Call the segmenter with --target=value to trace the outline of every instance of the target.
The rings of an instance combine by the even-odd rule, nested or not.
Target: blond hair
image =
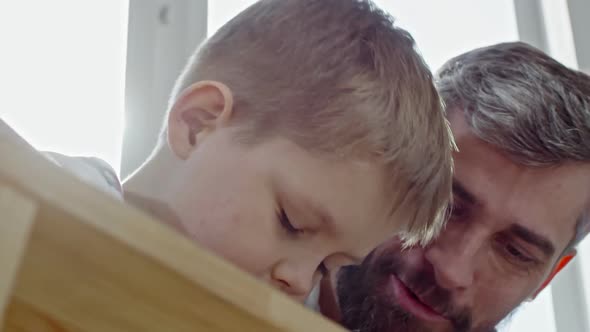
[[[172,105],[180,93],[196,81],[211,80],[222,82],[232,90],[234,97],[234,112],[231,119],[241,126],[240,139],[245,142],[253,142],[275,135],[287,137],[308,150],[345,158],[373,158],[383,164],[387,172],[387,195],[393,196],[390,212],[408,221],[401,232],[408,243],[427,242],[441,230],[451,192],[453,141],[429,70],[416,50],[414,40],[407,32],[394,26],[392,18],[369,1],[349,0],[263,0],[256,3],[228,22],[203,44],[191,58],[177,82],[171,98]]]

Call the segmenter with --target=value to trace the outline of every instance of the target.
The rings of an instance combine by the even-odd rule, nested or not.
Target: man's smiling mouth
[[[398,277],[393,274],[391,274],[389,278],[387,286],[392,294],[395,296],[397,304],[409,313],[422,320],[431,322],[440,323],[449,322],[449,319],[424,302],[401,281]]]

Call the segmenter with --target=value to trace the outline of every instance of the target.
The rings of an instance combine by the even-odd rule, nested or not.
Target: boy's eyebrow
[[[298,195],[297,199],[302,203],[302,207],[308,210],[315,216],[320,219],[321,223],[325,228],[329,229],[333,229],[335,225],[335,220],[333,216],[324,208],[320,205],[309,200],[304,198],[303,195]]]
[[[294,206],[298,210],[306,214],[310,217],[316,218],[320,220],[320,226],[329,232],[333,232],[337,226],[336,219],[325,207],[312,200],[308,196],[297,190],[290,188],[283,183],[277,184],[279,200],[284,203],[288,202]],[[345,254],[355,264],[361,263],[364,259],[364,255],[359,255]]]
[[[302,203],[302,207],[309,210],[311,214],[312,214],[321,220],[321,225],[327,230],[332,232],[335,228],[336,224],[335,219],[331,213],[321,205],[306,199],[304,199],[302,195],[298,196],[298,200]],[[363,261],[364,257],[362,257],[350,254],[344,254],[353,264],[358,264]]]

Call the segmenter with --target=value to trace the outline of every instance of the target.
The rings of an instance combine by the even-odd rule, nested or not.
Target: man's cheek
[[[418,270],[424,263],[425,257],[425,253],[423,249],[424,248],[417,247],[408,249],[402,251],[401,256],[403,259],[404,265],[408,268]]]

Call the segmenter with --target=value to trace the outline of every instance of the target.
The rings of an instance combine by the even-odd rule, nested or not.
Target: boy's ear
[[[542,291],[547,287],[557,274],[565,268],[573,259],[576,256],[577,252],[576,250],[572,250],[572,251],[565,255],[561,257],[557,264],[555,266],[552,271],[543,283],[535,293],[531,299],[535,299],[541,291]]]
[[[233,112],[233,96],[229,88],[222,83],[214,81],[202,81],[194,84],[185,89],[179,96],[172,106],[168,115],[167,122],[167,138],[169,146],[175,155],[182,160],[186,159],[197,145],[210,133],[219,128],[226,126]]]

